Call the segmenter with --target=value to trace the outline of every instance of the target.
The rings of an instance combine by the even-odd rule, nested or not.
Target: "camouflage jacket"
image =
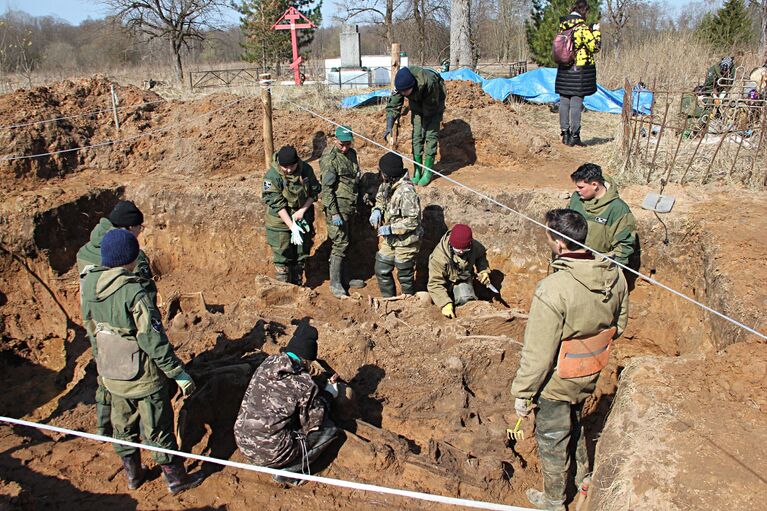
[[[472,282],[475,267],[478,273],[488,269],[489,265],[486,255],[486,249],[478,240],[473,240],[470,251],[463,257],[459,257],[452,252],[449,244],[450,230],[443,237],[430,256],[429,261],[429,276],[427,289],[434,303],[440,308],[452,302],[448,290],[449,284],[453,285],[459,282]]]
[[[319,397],[319,389],[308,372],[286,354],[282,353],[268,357],[255,372],[245,393],[234,428],[236,442],[243,454],[256,464],[272,467],[280,467],[284,466],[299,456],[301,447],[297,436],[307,434],[321,426],[326,412],[325,404]]]
[[[322,188],[321,197],[328,220],[333,215],[337,214],[350,215],[356,212],[360,171],[356,150],[349,148],[346,154],[341,153],[334,144],[323,155],[320,160],[321,180]]]
[[[376,196],[375,207],[383,213],[383,225],[390,225],[392,234],[386,238],[390,246],[410,246],[421,238],[423,234],[423,229],[421,223],[421,211],[419,195],[406,173],[402,178],[393,184],[385,182],[381,183]]]

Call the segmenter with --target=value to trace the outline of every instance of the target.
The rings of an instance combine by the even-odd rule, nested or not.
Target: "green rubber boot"
[[[431,182],[432,176],[432,171],[429,169],[432,169],[434,162],[434,157],[427,156],[424,161],[424,166],[425,164],[426,169],[424,169],[421,177],[417,184],[421,186],[427,186]]]
[[[416,164],[414,168],[413,176],[411,180],[414,184],[418,184],[418,182],[421,178],[422,167],[420,165],[422,162],[422,156],[414,156],[414,160]]]

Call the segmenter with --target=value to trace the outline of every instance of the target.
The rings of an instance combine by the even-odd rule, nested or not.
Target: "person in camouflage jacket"
[[[324,390],[320,390],[309,373],[309,367],[317,357],[317,330],[306,323],[301,323],[282,354],[271,355],[256,370],[246,390],[234,428],[236,443],[244,455],[255,464],[272,468],[281,468],[287,471],[308,473],[309,467],[340,433],[328,416],[329,407],[333,397]],[[275,481],[290,484],[299,484],[300,480],[275,476]]]

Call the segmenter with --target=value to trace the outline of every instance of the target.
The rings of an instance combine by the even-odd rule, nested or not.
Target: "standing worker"
[[[356,151],[351,147],[353,143],[353,135],[350,126],[340,126],[335,131],[335,143],[325,151],[320,160],[320,164],[322,188],[321,195],[326,218],[328,237],[333,243],[330,258],[330,289],[335,297],[349,296],[343,284],[343,262],[350,243],[350,237],[356,217],[360,171]]]
[[[583,403],[594,391],[600,371],[607,364],[611,342],[622,334],[628,321],[628,293],[625,278],[616,266],[558,235],[546,231],[547,242],[555,256],[552,266],[555,272],[538,283],[531,303],[519,368],[511,388],[517,415],[521,418],[527,417],[536,403],[535,430],[544,482],[544,492],[529,488],[527,495],[530,502],[540,509],[564,511],[568,473],[572,457],[576,462],[575,482],[579,489],[589,471],[588,459],[581,417]],[[568,209],[555,209],[546,213],[546,226],[580,243],[586,242],[588,224],[581,214]]]
[[[430,69],[414,66],[400,68],[395,77],[395,91],[390,98],[386,107],[387,123],[384,135],[385,140],[390,134],[395,122],[400,116],[406,97],[411,113],[413,158],[416,162],[412,183],[422,186],[428,185],[432,177],[432,169],[435,161],[438,147],[438,133],[445,108],[446,90],[444,81],[438,73]]]
[[[114,229],[123,229],[137,237],[143,230],[144,216],[132,201],[123,200],[117,203],[108,216],[100,219],[99,223],[92,230],[89,241],[79,249],[76,256],[78,272],[82,280],[85,269],[89,266],[101,266],[101,243],[106,233]],[[97,388],[95,397],[97,420],[97,434],[104,436],[112,436],[112,428],[110,420],[111,410],[111,396],[101,380],[101,376],[97,376]],[[156,303],[157,289],[153,277],[149,261],[143,250],[140,249],[134,273],[140,280],[142,286],[147,293],[152,303]],[[95,345],[92,346],[95,360]],[[80,292],[82,300],[82,288]]]
[[[393,152],[387,152],[379,161],[379,169],[381,173],[382,181],[376,196],[375,206],[369,218],[370,225],[377,229],[379,238],[379,250],[376,254],[374,269],[382,297],[393,297],[397,293],[392,273],[396,266],[397,275],[403,294],[411,295],[415,294],[415,268],[422,235],[420,200],[403,164],[402,157]]]
[[[585,20],[589,12],[589,6],[587,0],[577,0],[570,14],[560,19],[559,28],[560,32],[572,31],[574,57],[571,63],[559,64],[555,84],[555,92],[560,95],[560,103],[559,112],[562,141],[565,145],[574,146],[586,146],[581,140],[581,119],[584,97],[596,93],[597,89],[596,68],[594,56],[601,49],[601,34],[599,24],[587,25]]]
[[[490,271],[485,248],[479,241],[474,240],[471,228],[464,224],[457,224],[442,237],[429,258],[429,277],[427,289],[432,300],[440,309],[443,315],[450,319],[455,318],[455,307],[460,306],[472,300],[477,300],[473,285],[475,270],[477,279],[484,285],[490,284]]]
[[[140,251],[136,237],[126,230],[115,229],[106,233],[101,242],[101,266],[91,266],[86,270],[83,285],[82,313],[85,328],[93,346],[99,374],[112,397],[111,422],[116,439],[137,442],[141,436],[145,444],[172,450],[178,449],[174,431],[173,409],[170,400],[169,378],[175,380],[185,397],[194,391],[195,385],[171,346],[162,326],[160,313],[134,272]],[[182,460],[170,455],[152,451],[152,457],[161,467],[170,492],[174,494],[199,485],[205,476],[200,472],[188,476]],[[130,489],[136,489],[143,483],[146,474],[141,464],[140,450],[114,443],[115,452],[121,457]]]
[[[314,233],[314,209],[313,205],[322,189],[311,166],[299,158],[295,148],[291,146],[283,146],[274,156],[271,166],[265,174],[263,185],[262,199],[266,205],[266,240],[272,249],[277,280],[302,286],[305,260],[309,257]]]

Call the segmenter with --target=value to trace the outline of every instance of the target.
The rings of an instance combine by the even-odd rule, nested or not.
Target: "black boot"
[[[578,129],[578,130],[572,133],[569,145],[573,146],[586,147],[586,144],[581,141],[580,133],[580,129]]]
[[[385,256],[378,252],[375,257],[374,270],[377,278],[378,284],[382,297],[386,298],[396,296],[396,289],[392,273],[395,267],[394,258]]]
[[[275,265],[275,279],[280,282],[284,282],[286,283],[290,281],[290,271],[289,267],[282,265]]]
[[[290,266],[290,283],[291,283],[297,286],[302,286],[303,283],[304,265],[303,263],[297,263],[297,264]]]
[[[397,277],[401,287],[402,293],[406,295],[415,295],[415,283],[414,279],[415,273],[415,259],[409,261],[400,263],[395,263],[398,272]]]
[[[339,298],[341,297],[348,296],[348,294],[344,288],[342,280],[343,258],[339,256],[331,255],[330,260],[329,274],[330,278],[330,288],[331,292],[334,296]]]
[[[145,479],[146,473],[144,468],[141,464],[141,455],[138,451],[130,455],[122,458],[123,465],[127,480],[129,489],[134,490],[141,486]]]
[[[561,130],[562,143],[565,145],[571,145],[571,134],[569,129],[565,129],[567,130]]]
[[[205,475],[200,470],[192,475],[187,474],[185,467],[181,461],[176,461],[172,463],[161,465],[162,471],[165,477],[170,493],[174,495],[197,486],[204,480]]]

